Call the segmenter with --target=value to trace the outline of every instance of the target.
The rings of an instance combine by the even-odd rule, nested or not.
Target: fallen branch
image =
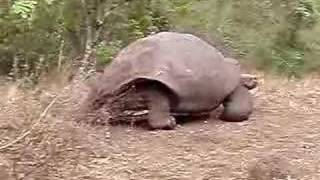
[[[30,134],[31,134],[32,130],[45,118],[49,111],[52,106],[54,105],[58,98],[58,96],[54,98],[50,103],[44,110],[40,115],[36,122],[32,125],[30,129],[23,133],[21,135],[11,142],[7,143],[7,144],[0,147],[0,151],[2,151],[12,146],[25,138]]]

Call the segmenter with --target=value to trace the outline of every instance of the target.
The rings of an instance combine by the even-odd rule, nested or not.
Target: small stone
[[[279,156],[269,155],[271,156],[266,156],[262,158],[253,164],[249,170],[249,180],[264,180],[283,179],[296,179],[297,174],[297,169],[290,164],[288,160]]]

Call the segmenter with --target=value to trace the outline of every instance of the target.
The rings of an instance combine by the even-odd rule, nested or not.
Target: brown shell
[[[171,32],[161,32],[138,40],[134,42],[121,51],[111,64],[107,66],[102,77],[99,81],[97,93],[101,95],[114,91],[133,81],[140,79],[157,81],[169,88],[177,98],[179,102],[173,111],[176,112],[194,112],[209,111],[219,106],[223,99],[233,91],[240,81],[240,66],[236,63],[225,61],[223,55],[216,49],[204,41],[194,35]]]

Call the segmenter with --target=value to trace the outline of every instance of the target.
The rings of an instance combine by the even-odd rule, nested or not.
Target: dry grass
[[[0,85],[0,112],[0,147],[13,141],[25,133],[29,132],[23,139],[0,151],[0,179],[20,179],[63,180],[81,179],[100,180],[155,179],[170,180],[241,179],[271,180],[272,176],[284,179],[291,175],[300,179],[313,180],[320,179],[320,134],[320,114],[318,106],[320,102],[320,79],[310,77],[302,81],[288,81],[266,76],[261,76],[260,87],[253,92],[256,104],[256,109],[251,119],[241,123],[227,123],[217,120],[213,117],[208,120],[197,120],[184,123],[173,131],[156,131],[152,132],[136,127],[117,126],[113,127],[90,127],[85,125],[77,124],[72,121],[73,110],[78,104],[86,91],[81,84],[69,85],[62,83],[57,84],[51,83],[50,87],[46,84],[38,86],[36,90],[23,90],[18,88],[13,84]],[[39,121],[39,116],[58,94],[59,96],[56,102],[50,109],[44,118]]]

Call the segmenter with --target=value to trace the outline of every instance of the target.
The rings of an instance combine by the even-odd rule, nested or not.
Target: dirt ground
[[[58,90],[61,91],[61,86],[47,88],[43,90],[21,91],[12,86],[5,85],[1,86],[2,97],[0,99],[0,179],[16,179],[63,180],[83,179],[94,180],[210,180],[246,180],[250,177],[257,180],[288,179],[297,179],[316,180],[320,179],[320,113],[319,109],[320,99],[320,79],[308,77],[302,81],[275,80],[269,77],[260,77],[259,88],[252,91],[255,101],[255,110],[249,121],[238,123],[230,123],[217,120],[213,112],[211,119],[190,120],[179,125],[176,130],[168,131],[148,131],[139,127],[126,126],[122,125],[118,126],[90,127],[83,125],[76,124],[70,120],[71,115],[68,110],[70,103],[67,95],[60,97],[44,118],[39,120],[39,116],[52,100]],[[3,148],[8,142],[14,142],[10,146]],[[82,95],[75,97],[77,104]],[[70,93],[71,89],[65,88]]]

